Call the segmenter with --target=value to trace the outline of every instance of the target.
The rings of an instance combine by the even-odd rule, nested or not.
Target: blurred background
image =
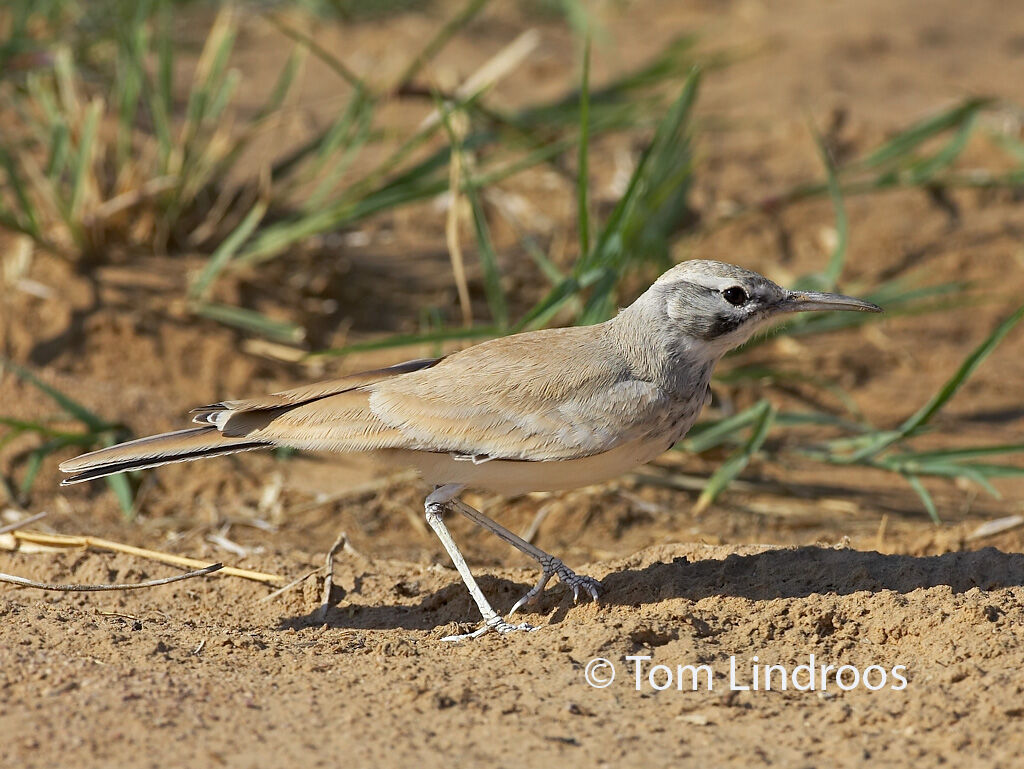
[[[924,554],[991,545],[1020,550],[1024,535],[1024,361],[1019,328],[1024,281],[1024,144],[1019,73],[1024,62],[1024,13],[996,0],[977,0],[967,16],[953,0],[730,2],[532,0],[236,2],[12,0],[0,10],[0,523],[45,510],[54,530],[103,534],[214,557],[224,549],[246,558],[269,546],[317,553],[343,527],[360,550],[382,557],[444,560],[421,521],[419,481],[354,459],[255,453],[60,489],[57,462],[92,447],[183,425],[190,407],[455,349],[499,334],[606,319],[674,261],[715,258],[760,271],[783,285],[841,290],[885,305],[885,316],[800,317],[726,359],[713,385],[714,401],[690,436],[647,469],[600,487],[514,499],[468,498],[569,563],[623,555],[662,541],[801,544],[844,541],[885,552]],[[517,558],[457,521],[456,532],[474,562],[504,563]]]

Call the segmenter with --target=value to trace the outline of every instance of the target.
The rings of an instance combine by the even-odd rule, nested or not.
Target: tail
[[[353,451],[371,450],[408,441],[400,431],[383,423],[370,413],[367,387],[383,380],[433,366],[439,359],[420,359],[377,370],[365,372],[253,399],[222,402],[194,410],[194,422],[202,426],[138,439],[82,455],[62,463],[59,470],[70,475],[60,485],[70,485],[122,472],[280,445],[302,448]]]
[[[127,471],[139,470],[166,464],[204,458],[269,447],[274,445],[270,442],[249,439],[241,436],[226,436],[214,427],[200,427],[161,434],[134,440],[85,454],[64,462],[60,466],[60,471],[72,474],[61,482],[62,487]]]

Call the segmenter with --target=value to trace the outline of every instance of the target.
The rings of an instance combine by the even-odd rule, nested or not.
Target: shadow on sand
[[[638,606],[675,598],[697,600],[718,596],[734,596],[757,601],[825,594],[847,595],[863,591],[904,593],[946,585],[958,594],[975,588],[990,590],[1024,585],[1024,554],[1004,553],[994,548],[924,557],[880,554],[876,552],[803,547],[767,551],[751,555],[730,555],[726,558],[690,561],[685,557],[610,573],[603,580],[602,605]],[[427,630],[453,622],[464,622],[478,615],[475,607],[453,571],[453,583],[428,595],[417,605],[364,605],[353,601],[354,595],[341,597],[337,588],[334,597],[339,600],[328,613],[325,623],[331,628],[370,629],[398,628]],[[498,611],[505,611],[532,585],[485,575],[477,577],[482,589]],[[282,619],[280,629],[301,628],[324,623],[316,610],[310,614]],[[542,610],[571,600],[565,589],[553,583],[542,601]]]

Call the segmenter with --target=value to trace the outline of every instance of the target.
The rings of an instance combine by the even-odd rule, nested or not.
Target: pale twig
[[[194,568],[206,568],[205,562],[194,559],[132,546],[91,536],[76,536],[17,531],[12,534],[17,540],[54,547],[91,547],[129,554],[169,564]],[[221,568],[223,574],[252,580],[269,584],[279,584],[284,578],[276,575],[230,567]]]
[[[884,553],[884,546],[888,523],[889,518],[887,514],[882,514],[876,536],[876,544],[875,548],[877,552]]]
[[[310,577],[320,572],[322,569],[314,569],[290,582],[286,585],[276,590],[270,594],[260,599],[256,602],[261,603],[268,602],[302,583]]]
[[[553,509],[553,505],[549,503],[542,506],[538,511],[526,531],[522,534],[522,538],[526,541],[532,544],[539,530],[541,525]]]
[[[525,31],[496,54],[461,84],[454,92],[455,100],[463,103],[477,97],[487,90],[525,61],[540,43],[540,35],[534,28]],[[420,124],[418,130],[422,131],[430,129],[440,121],[442,116],[439,110],[435,109]]]
[[[967,541],[974,541],[980,539],[987,538],[1024,525],[1024,516],[1020,515],[1009,516],[985,522],[979,526],[967,536]]]
[[[462,209],[461,180],[463,155],[460,147],[465,127],[465,117],[460,112],[451,116],[450,123],[452,131],[452,148],[449,171],[449,206],[446,219],[445,234],[463,320],[463,325],[468,328],[473,324],[472,310],[459,234],[460,224],[460,214]]]
[[[47,516],[49,514],[43,511],[22,520],[0,527],[0,535],[14,531],[27,525],[35,522]]]
[[[148,198],[156,196],[172,188],[179,180],[174,176],[161,176],[149,180],[136,189],[130,190],[105,201],[94,208],[91,213],[84,217],[84,225],[90,226],[109,218],[127,209],[135,206]]]
[[[122,612],[112,611],[104,611],[96,609],[96,616],[111,617],[122,619],[128,619],[134,621],[141,621],[140,617]]]
[[[205,575],[223,569],[223,564],[216,563],[206,567],[175,576],[135,583],[87,585],[44,583],[12,575],[0,573],[0,582],[6,582],[25,587],[30,587],[45,590],[65,592],[87,592],[125,590],[153,587]]]
[[[342,530],[328,552],[326,559],[324,570],[324,584],[322,598],[322,602],[319,611],[319,622],[325,622],[330,606],[330,601],[333,584],[334,562],[334,557],[338,550],[347,546],[348,542],[347,534]]]
[[[218,531],[207,535],[206,540],[220,548],[237,556],[244,557],[250,555],[250,550],[227,538],[227,534],[230,529],[230,524],[226,524]]]

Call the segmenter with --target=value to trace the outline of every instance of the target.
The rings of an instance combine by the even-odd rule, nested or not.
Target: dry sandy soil
[[[580,764],[852,766],[1019,766],[1024,739],[1024,529],[979,540],[968,537],[985,520],[1024,512],[1021,484],[1003,483],[1000,501],[952,484],[930,484],[945,524],[931,525],[913,492],[888,475],[753,462],[740,484],[700,517],[693,514],[694,493],[629,479],[575,492],[513,499],[467,498],[518,532],[543,513],[535,543],[605,583],[601,605],[576,605],[557,584],[527,616],[538,632],[453,645],[439,639],[473,622],[475,608],[440,547],[421,522],[422,486],[352,460],[276,459],[256,454],[157,471],[144,480],[138,522],[126,525],[103,484],[58,491],[55,467],[44,468],[28,506],[54,531],[97,536],[296,578],[318,568],[338,531],[346,530],[353,548],[337,555],[331,608],[319,615],[321,583],[313,578],[269,601],[270,586],[218,576],[132,593],[62,594],[0,586],[0,767],[109,766],[453,765],[531,766],[569,760]],[[907,2],[746,1],[723,3],[634,2],[609,7],[609,38],[596,51],[595,80],[635,64],[680,32],[697,31],[711,47],[741,46],[758,54],[706,77],[699,110],[718,129],[701,134],[694,205],[704,218],[729,205],[754,201],[821,173],[807,115],[851,153],[863,152],[906,124],[972,93],[1018,98],[1024,55],[1024,11],[999,0]],[[192,405],[289,386],[322,374],[242,350],[237,334],[185,318],[175,306],[184,278],[179,261],[158,258],[103,266],[87,277],[40,253],[27,276],[53,290],[48,300],[3,288],[0,340],[8,354],[106,417],[124,419],[136,435],[174,428]],[[1024,294],[1023,213],[1013,194],[954,191],[957,218],[918,190],[849,199],[852,235],[846,289],[860,290],[909,265],[915,281],[972,280],[981,303],[920,317],[892,318],[861,330],[765,345],[762,359],[838,380],[875,424],[894,425],[924,402]],[[341,247],[312,265],[342,309],[315,342],[415,325],[417,305],[455,306],[438,208],[423,205],[372,225],[391,239]],[[731,224],[683,243],[676,257],[722,258],[785,280],[821,264],[832,213],[826,200]],[[939,442],[955,445],[1022,441],[1024,361],[1019,331],[994,354],[938,421]],[[55,582],[135,581],[177,573],[169,566],[98,550],[52,553],[0,551],[0,571]],[[413,13],[319,32],[358,69],[397,70],[437,17]],[[843,691],[832,676],[825,691],[730,690],[731,658],[748,686],[752,664],[803,665],[813,653],[817,665],[884,668],[885,686]],[[532,564],[497,540],[457,519],[452,529],[497,609],[507,609],[536,578]],[[572,88],[575,55],[567,32],[543,21],[541,52],[501,91],[511,104]],[[461,78],[525,27],[521,11],[487,14],[447,48],[434,69]],[[287,48],[254,20],[240,42],[239,63],[249,75],[282,59]],[[37,417],[53,409],[38,393],[4,376],[2,412]],[[710,665],[714,688],[656,690],[667,680],[662,665]],[[722,456],[670,457],[659,464],[687,476],[707,476]],[[586,684],[585,666],[599,656],[615,664],[617,677],[603,690]],[[261,279],[286,286],[281,303],[315,302],[272,268]],[[303,95],[313,111],[336,82],[321,72]],[[614,142],[596,149],[598,175],[611,169]],[[967,164],[997,162],[983,143],[969,152]],[[719,400],[748,401],[751,390],[721,387]],[[241,556],[215,544],[218,533],[245,549]],[[627,656],[646,656],[639,684]],[[327,373],[364,367],[366,359],[343,361]],[[557,189],[569,217],[572,189]],[[549,183],[519,181],[524,195]]]

